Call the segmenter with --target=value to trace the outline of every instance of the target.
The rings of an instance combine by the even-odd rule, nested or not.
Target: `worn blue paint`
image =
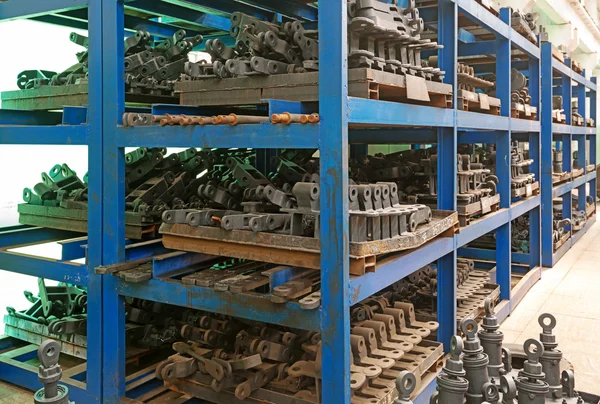
[[[0,261],[2,269],[48,279],[75,284],[77,285],[86,286],[88,279],[86,268],[82,265],[48,259],[43,259],[39,257],[25,254],[0,251]]]
[[[285,326],[315,330],[319,329],[320,319],[323,315],[322,309],[310,310],[302,310],[297,303],[275,304],[271,303],[268,295],[221,292],[211,288],[187,285],[175,281],[155,279],[140,283],[129,283],[121,280],[117,277],[110,277],[116,279],[115,288],[121,295],[147,299],[159,302],[169,302],[169,304],[228,315],[233,315],[243,318],[277,324]]]
[[[89,127],[85,125],[73,126],[8,126],[0,125],[0,144],[27,145],[88,145]]]
[[[114,134],[115,126],[119,124],[124,110],[124,81],[120,79],[124,75],[123,52],[124,14],[123,1],[102,0],[102,34],[103,38],[102,49],[102,61],[104,80],[102,99],[104,100],[103,105],[102,121],[104,174],[103,187],[104,199],[103,208],[103,264],[108,265],[121,262],[125,259],[125,226],[123,226],[125,213],[124,150],[119,147],[117,138]],[[125,394],[125,307],[124,298],[116,293],[117,277],[105,276],[103,280],[103,338],[104,348],[103,369],[106,376],[103,381],[103,402],[118,402]]]
[[[64,239],[77,237],[81,234],[62,230],[28,226],[26,225],[17,225],[0,228],[0,248],[8,248],[28,244],[49,242]]]
[[[202,254],[188,253],[181,253],[177,252],[163,256],[155,257],[152,261],[152,277],[164,277],[190,266],[213,259],[214,257]]]
[[[83,125],[87,123],[87,107],[76,107],[71,106],[69,107],[64,107],[63,112],[62,125]]]
[[[442,237],[418,249],[412,251],[394,260],[388,260],[377,266],[376,272],[371,272],[359,277],[355,277],[350,280],[350,301],[352,305],[363,300],[391,284],[392,284],[429,264],[439,258],[451,253],[454,249],[454,237]]]
[[[353,113],[352,104],[348,102],[347,43],[347,3],[343,1],[327,1],[319,3],[319,27],[320,39],[319,43],[320,65],[319,95],[321,120],[319,136],[320,149],[321,209],[320,223],[321,227],[321,291],[322,305],[325,309],[321,311],[322,353],[322,374],[329,375],[323,381],[322,399],[324,403],[350,403],[350,365],[351,349],[350,345],[349,290],[349,256],[348,199],[347,191],[348,183],[348,124]]]
[[[102,6],[101,1],[93,1],[89,6],[89,51],[88,62],[89,66],[88,105],[88,124],[90,131],[88,153],[88,176],[89,180],[88,197],[88,248],[87,258],[88,280],[88,331],[87,335],[88,353],[87,373],[88,379],[86,387],[89,396],[94,398],[89,402],[102,403],[102,397],[104,348],[102,342],[103,336],[101,331],[97,329],[97,324],[102,324],[103,319],[102,292],[102,277],[94,273],[94,268],[103,264],[103,218],[102,203],[104,194],[102,185],[104,175],[103,164],[104,160],[103,151],[103,141],[102,118],[103,110],[102,93],[104,77],[102,63],[102,47],[103,43],[102,28]]]

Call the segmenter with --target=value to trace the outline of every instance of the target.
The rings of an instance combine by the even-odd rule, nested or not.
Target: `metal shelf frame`
[[[595,200],[596,186],[596,127],[572,126],[572,100],[578,100],[577,111],[584,119],[591,118],[596,119],[597,107],[596,103],[597,89],[597,77],[589,79],[571,69],[571,61],[567,59],[564,63],[553,57],[551,43],[543,42],[541,48],[542,106],[541,110],[542,128],[542,175],[541,179],[542,211],[542,265],[549,267],[554,266],[558,261],[579,239],[590,227],[596,219],[595,213],[580,231],[572,233],[570,238],[555,252],[553,246],[553,199],[562,197],[563,218],[571,218],[572,210],[572,191],[577,190],[577,209],[586,211],[586,196],[591,195]],[[594,170],[588,172],[585,162],[583,165],[584,175],[555,186],[552,181],[553,166],[552,157],[553,147],[563,148],[563,172],[573,172],[573,143],[577,144],[578,158],[594,166]],[[566,118],[565,124],[552,123],[552,98],[555,94],[563,97],[563,107]]]
[[[545,123],[510,118],[510,91],[511,47],[521,49],[528,57],[526,69],[534,106],[540,107],[540,57],[543,53],[510,27],[510,11],[503,8],[499,19],[473,0],[440,0],[437,12],[440,67],[447,72],[446,83],[456,84],[457,56],[474,46],[496,56],[497,96],[502,102],[501,116],[348,97],[347,82],[347,17],[345,1],[321,1],[319,8],[292,0],[279,1],[189,0],[186,4],[204,7],[182,14],[182,6],[157,0],[138,1],[120,0],[11,0],[0,3],[0,21],[27,18],[89,30],[90,73],[87,118],[84,122],[67,119],[66,109],[61,119],[69,124],[58,125],[46,113],[23,112],[20,120],[0,114],[0,144],[67,144],[88,145],[89,171],[89,229],[86,241],[71,233],[17,226],[0,230],[0,265],[5,269],[58,280],[77,282],[88,287],[88,361],[84,385],[69,385],[77,402],[117,403],[124,397],[134,398],[140,389],[129,389],[125,371],[125,296],[132,296],[321,331],[323,342],[323,403],[350,403],[350,306],[437,259],[438,276],[439,338],[447,347],[456,325],[456,255],[493,258],[504,304],[499,310],[503,319],[539,276],[541,260],[540,215],[544,194],[513,203],[510,197],[510,138],[529,141],[538,179],[542,173],[540,129]],[[321,159],[321,244],[322,308],[305,313],[292,303],[275,309],[260,299],[214,293],[204,288],[183,286],[160,277],[135,286],[111,275],[97,275],[93,269],[152,254],[158,250],[126,245],[124,224],[124,147],[188,147],[319,148]],[[160,37],[169,36],[178,28],[172,23],[125,15],[130,8],[187,19],[207,35],[221,36],[227,22],[210,16],[223,16],[237,10],[270,19],[302,18],[310,24],[318,19],[320,34],[321,74],[328,79],[319,81],[320,124],[312,126],[241,125],[233,127],[120,127],[124,104],[123,31],[143,28]],[[349,143],[438,143],[438,209],[456,210],[457,144],[462,142],[497,143],[497,155],[506,157],[507,164],[498,164],[500,210],[475,221],[453,237],[439,238],[378,267],[377,271],[354,279],[349,276],[347,187]],[[12,247],[67,239],[63,244],[63,259],[55,262],[12,253]],[[511,255],[511,220],[526,213],[530,214],[531,253]],[[482,42],[462,33],[457,25],[459,12],[496,35],[496,40]],[[0,377],[36,390],[35,377],[12,374],[14,363],[0,362]],[[464,245],[489,232],[496,233],[496,251],[468,249]],[[511,290],[512,262],[529,264],[528,280]],[[432,381],[414,401],[418,404],[426,403],[436,386]],[[83,243],[87,245],[87,265],[71,265],[68,260],[83,257]]]

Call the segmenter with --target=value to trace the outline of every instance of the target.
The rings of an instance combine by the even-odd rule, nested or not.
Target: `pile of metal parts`
[[[17,84],[20,89],[33,89],[45,86],[57,86],[78,84],[83,80],[87,80],[88,74],[88,38],[79,34],[72,32],[69,37],[72,42],[85,48],[85,50],[76,54],[78,62],[62,72],[58,73],[45,70],[29,70],[19,73],[17,80]]]
[[[157,366],[156,376],[165,381],[165,386],[188,395],[209,401],[228,402],[250,398],[266,402],[287,403],[319,403],[321,394],[321,333],[295,329],[196,311],[186,311],[179,321],[173,322],[178,330],[177,341],[172,345],[176,353]],[[415,320],[412,305],[404,303],[393,303],[382,297],[372,297],[351,308],[351,338],[352,353],[351,378],[352,402],[360,404],[389,402],[395,397],[396,380],[411,381],[414,389],[419,387],[422,375],[437,367],[443,355],[442,344],[424,339],[439,327],[435,322],[422,323]]]
[[[176,153],[168,154],[165,148],[139,148],[125,155],[125,164],[126,224],[142,230],[126,231],[128,237],[140,238],[148,232],[143,228],[159,223],[163,212],[170,209],[203,208],[206,202],[197,195],[198,187],[211,181],[220,181],[227,170],[224,164],[227,158],[253,158],[253,154],[247,150],[199,150],[192,148]],[[23,198],[27,204],[19,206],[20,222],[26,224],[63,228],[70,230],[84,230],[72,225],[73,211],[83,212],[83,221],[87,220],[88,187],[86,174],[83,181],[66,165],[55,165],[47,174],[42,172],[42,182],[35,185],[33,189],[25,188],[23,192]],[[45,221],[29,222],[30,215],[51,215],[57,219],[57,223]],[[61,208],[55,209],[50,213],[44,209],[40,212],[27,205]],[[206,175],[198,177],[206,169]]]
[[[484,301],[489,298],[493,301],[499,298],[499,286],[491,283],[489,272],[475,269],[474,260],[463,258],[457,258],[457,264],[456,294],[457,300],[457,313],[458,325],[464,320],[470,318],[477,318],[483,313]],[[415,272],[393,285],[396,299],[414,304],[417,319],[421,321],[432,321],[437,319],[437,270],[430,265]]]
[[[235,45],[231,48],[218,39],[206,41],[206,51],[212,56],[212,65],[206,61],[194,63],[186,62],[185,73],[191,79],[202,79],[216,77],[222,78],[259,75],[271,75],[318,70],[319,60],[318,30],[306,30],[301,21],[291,21],[281,24],[263,21],[245,14],[237,12],[231,15],[231,24],[230,34],[235,40]],[[425,27],[413,0],[408,1],[408,7],[404,8],[376,0],[348,0],[348,56],[350,68],[365,67],[397,74],[417,76],[430,80],[442,81],[444,73],[421,60],[421,51],[440,49],[440,45],[427,39],[422,39],[421,34]]]
[[[203,39],[202,35],[186,38],[186,30],[179,30],[171,37],[155,43],[151,41],[152,37],[148,32],[138,31],[132,36],[126,39],[124,44],[125,70],[125,84],[127,93],[154,95],[173,95],[174,83],[184,72],[185,65],[188,60],[187,55],[195,47],[202,43]],[[59,73],[42,70],[34,70],[24,71],[19,74],[17,83],[20,89],[39,88],[43,86],[60,86],[86,83],[88,76],[88,38],[72,32],[69,37],[71,41],[86,48],[86,50],[77,54],[78,63]]]
[[[562,198],[557,198],[553,200],[553,247],[554,251],[558,250],[571,236],[571,228],[572,224],[570,218],[563,218],[563,213]]]
[[[201,35],[186,38],[186,30],[177,30],[172,37],[156,43],[150,43],[151,37],[149,33],[144,31],[137,31],[133,36],[126,39],[124,44],[125,58],[125,80],[126,92],[139,94],[160,95],[172,95],[174,88],[174,83],[184,72],[185,65],[188,61],[187,54],[204,41]]]
[[[75,404],[69,400],[69,390],[66,385],[58,384],[62,376],[62,367],[58,364],[60,353],[60,345],[57,341],[51,340],[44,340],[38,349],[38,358],[40,362],[38,373],[39,375],[39,380],[44,386],[34,394],[34,404]]]
[[[317,174],[311,174],[292,161],[278,156],[279,170],[269,179],[244,159],[233,157],[226,158],[226,171],[219,181],[213,180],[201,185],[197,189],[197,196],[205,202],[205,209],[190,208],[165,211],[162,216],[164,224],[186,224],[193,227],[204,226],[219,227],[225,230],[244,230],[256,232],[272,232],[283,234],[320,238],[320,187]],[[379,182],[370,184],[352,183],[348,188],[350,223],[350,241],[361,242],[394,238],[416,230],[421,223],[429,223],[432,219],[431,209],[424,205],[401,205],[396,183],[390,182]]]
[[[362,181],[369,181],[398,182],[401,198],[411,203],[419,202],[433,208],[437,207],[437,147],[433,147],[425,149],[403,151],[386,155],[365,156],[350,162],[353,178]],[[466,154],[457,154],[458,182],[457,199],[459,219],[462,227],[467,225],[472,218],[489,213],[497,208],[501,197],[496,191],[498,180],[496,176],[491,174],[491,170],[478,163],[471,162],[471,156]]]
[[[122,121],[123,125],[127,127],[142,126],[148,126],[157,123],[161,126],[183,126],[198,125],[202,126],[207,125],[229,125],[234,126],[240,124],[258,124],[270,122],[272,124],[290,124],[294,123],[307,124],[314,124],[320,122],[320,118],[318,113],[306,114],[293,114],[286,112],[279,114],[273,114],[270,118],[265,116],[247,115],[239,115],[235,114],[210,116],[174,115],[167,114],[163,115],[156,115],[141,113],[135,113],[129,112],[123,114]]]
[[[511,70],[511,115],[513,118],[532,119],[537,119],[537,108],[531,105],[532,99],[529,92],[527,77],[517,69],[513,68]],[[489,88],[482,90],[491,96],[496,96],[496,89]],[[486,75],[486,79],[492,81],[496,80],[495,74]]]
[[[593,207],[595,203],[594,197],[590,195],[586,195],[586,210],[579,210],[578,207],[579,203],[578,199],[578,195],[573,194],[572,197],[571,227],[573,232],[577,232],[583,228],[587,222],[587,219],[591,212],[594,212]],[[593,209],[589,209],[590,206]]]
[[[503,346],[503,335],[499,328],[500,324],[490,309],[491,305],[486,305],[486,316],[483,320],[482,329],[478,333],[478,324],[473,320],[466,320],[461,325],[461,330],[465,337],[464,341],[460,336],[453,336],[451,343],[451,356],[446,362],[443,372],[437,376],[437,391],[430,399],[430,404],[461,404],[465,402],[493,404],[505,403],[534,404],[548,403],[567,404],[585,404],[584,400],[575,389],[575,376],[572,370],[562,368],[563,355],[558,346],[553,330],[556,325],[556,319],[550,314],[541,314],[538,321],[542,329],[538,339],[529,339],[522,345],[526,358],[521,369],[513,368],[513,356],[508,348]]]
[[[511,27],[520,33],[532,43],[537,44],[537,36],[538,30],[537,21],[540,16],[536,13],[528,13],[524,14],[517,10],[512,12],[511,21]]]
[[[457,62],[457,77],[458,81],[457,90],[457,100],[460,102],[458,108],[465,111],[480,112],[496,115],[500,115],[500,109],[501,103],[500,99],[487,95],[495,86],[495,82],[487,80],[481,77],[476,76],[473,67],[463,63]],[[438,56],[433,56],[428,59],[429,66],[438,67]],[[477,88],[484,91],[477,93]]]
[[[533,116],[534,119],[537,115],[537,109],[531,106],[531,98],[528,87],[528,80],[526,76],[515,68],[511,68],[511,111],[513,111],[513,117],[521,117],[521,113],[524,113],[524,117]]]
[[[562,96],[553,96],[553,110],[552,112],[553,122],[560,123],[565,123],[566,121],[566,114],[564,114],[563,101],[563,100]]]
[[[24,291],[24,297],[33,304],[26,310],[18,311],[12,307],[7,307],[8,316],[18,319],[47,326],[49,334],[60,335],[70,335],[75,334],[86,335],[87,329],[87,291],[76,286],[63,283],[60,283],[56,286],[47,286],[43,278],[38,278],[38,284],[39,292],[37,296],[29,291]],[[32,331],[27,329],[24,331]]]
[[[529,253],[529,235],[530,227],[529,216],[527,213],[516,218],[511,221],[511,249],[513,252],[524,253]],[[467,245],[470,247],[495,250],[496,248],[496,234],[492,232],[479,237]]]

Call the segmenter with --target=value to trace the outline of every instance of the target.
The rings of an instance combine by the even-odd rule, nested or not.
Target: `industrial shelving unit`
[[[577,208],[586,212],[586,195],[592,195],[595,201],[596,179],[596,127],[587,127],[586,118],[596,119],[596,101],[597,81],[594,76],[589,80],[571,69],[571,63],[568,59],[563,62],[553,57],[551,44],[546,42],[542,44],[542,159],[542,265],[552,267],[568,251],[593,224],[596,220],[595,210],[582,229],[576,232],[571,231],[570,238],[555,251],[553,244],[553,199],[562,197],[563,218],[571,218],[572,208],[572,191],[577,189]],[[553,181],[552,151],[554,146],[563,151],[563,171],[569,173],[573,172],[572,145],[576,142],[579,159],[583,159],[583,174],[576,178],[569,178],[567,182],[554,186]],[[554,123],[552,117],[552,96],[562,96],[564,112],[566,119],[564,124]],[[572,126],[572,99],[577,99],[577,112],[583,117],[584,126]],[[588,171],[587,163],[594,166],[594,170]]]
[[[232,0],[192,0],[188,3],[207,7],[201,12],[192,12],[182,6],[157,0],[129,2],[110,0],[12,0],[0,3],[0,21],[24,18],[88,29],[90,70],[87,120],[77,119],[66,108],[59,126],[44,113],[0,111],[0,144],[31,144],[88,145],[89,164],[88,239],[71,240],[80,234],[23,226],[0,229],[0,266],[8,270],[88,286],[88,361],[84,376],[63,379],[76,402],[118,402],[126,397],[134,399],[158,384],[151,369],[126,376],[125,361],[125,295],[293,327],[320,330],[322,337],[323,403],[350,403],[350,306],[436,260],[438,271],[438,338],[447,345],[456,327],[456,255],[495,260],[497,281],[501,288],[502,304],[497,307],[499,318],[505,318],[540,274],[540,207],[543,194],[514,203],[510,199],[510,138],[530,142],[530,154],[537,162],[533,169],[540,178],[540,122],[510,118],[510,89],[511,47],[519,48],[528,60],[519,64],[529,77],[532,105],[540,107],[540,50],[510,27],[510,10],[502,10],[499,19],[473,0],[441,0],[433,17],[437,17],[440,67],[447,72],[446,82],[456,84],[457,55],[473,53],[496,55],[497,96],[502,102],[501,117],[457,110],[454,93],[454,110],[348,97],[346,42],[347,17],[345,1],[321,1],[318,8],[291,0],[238,3]],[[321,307],[311,311],[301,310],[296,304],[274,305],[264,298],[216,292],[197,286],[186,286],[169,281],[169,272],[177,267],[176,261],[162,266],[160,276],[146,282],[133,284],[114,276],[95,274],[95,268],[164,252],[160,243],[125,244],[124,147],[189,147],[198,146],[221,148],[319,148],[321,160]],[[177,28],[165,22],[124,15],[124,6],[181,19],[199,27],[227,30],[227,15],[237,10],[267,19],[290,17],[319,21],[321,60],[319,94],[321,123],[317,125],[274,125],[132,127],[120,127],[124,107],[123,29],[144,29],[159,37],[171,36]],[[457,143],[496,143],[498,159],[497,173],[501,195],[500,210],[474,221],[452,237],[443,237],[379,266],[375,272],[358,277],[349,277],[348,226],[348,144],[438,143],[438,209],[456,210]],[[20,361],[0,357],[0,378],[31,389],[38,389],[36,370],[20,366]],[[511,253],[511,219],[530,213],[530,254],[516,256]],[[9,248],[57,240],[63,241],[63,259],[55,261],[9,252]],[[495,40],[479,41],[457,26],[460,13],[494,34]],[[496,232],[496,251],[478,251],[464,246],[488,232]],[[529,274],[516,288],[511,288],[512,261],[528,264]],[[426,403],[435,388],[435,382],[428,382],[414,403]],[[87,244],[87,265],[73,265],[69,260],[83,257],[82,244]],[[285,103],[289,112],[302,112],[302,103]],[[7,338],[1,348],[8,348],[11,341]]]

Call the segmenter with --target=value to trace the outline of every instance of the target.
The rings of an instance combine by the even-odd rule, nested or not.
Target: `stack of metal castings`
[[[72,42],[85,48],[85,50],[76,54],[78,62],[62,72],[58,73],[52,71],[42,70],[29,70],[19,73],[17,80],[17,84],[20,89],[33,89],[45,86],[56,86],[78,84],[83,79],[87,79],[88,75],[88,38],[79,34],[72,32],[69,37]]]
[[[553,121],[557,123],[564,123],[566,120],[566,116],[564,113],[563,104],[563,100],[562,96],[553,96],[553,112],[552,110],[553,117]]]
[[[511,100],[513,103],[526,104],[530,105],[532,100],[529,94],[528,84],[527,77],[522,73],[513,67],[511,70]]]
[[[579,112],[578,103],[578,99],[576,98],[572,100],[571,124],[575,126],[586,126],[587,123],[584,118]]]
[[[58,364],[60,353],[60,346],[59,342],[52,340],[44,340],[38,349],[38,358],[40,362],[39,371],[39,380],[44,386],[36,392],[34,396],[34,404],[75,404],[69,400],[69,390],[66,385],[58,384],[62,376],[62,367]]]
[[[572,222],[570,218],[563,218],[563,212],[562,201],[553,201],[553,245],[555,251],[563,245],[566,240],[570,237],[571,233]]]
[[[187,54],[204,41],[201,35],[186,38],[186,30],[178,30],[173,36],[155,44],[150,42],[151,36],[147,31],[137,31],[133,36],[126,39],[124,47],[125,53],[125,78],[126,92],[140,94],[163,95],[172,95],[174,87],[174,81],[179,79],[185,71],[184,67],[188,61]]]
[[[421,50],[437,50],[442,46],[427,39],[421,39],[421,34],[425,27],[424,22],[420,17],[414,0],[409,0],[407,9],[394,5],[375,0],[348,0],[349,22],[348,31],[349,67],[368,67],[377,70],[383,70],[398,74],[420,76],[429,80],[442,81],[445,73],[438,68],[433,67],[421,62]]]
[[[457,258],[457,315],[459,323],[465,318],[477,318],[483,311],[484,302],[487,298],[493,301],[498,297],[499,291],[498,286],[490,283],[489,272],[475,269],[473,260],[462,258]],[[415,307],[417,319],[424,321],[429,321],[437,319],[437,270],[430,266],[426,266],[396,283],[392,286],[396,300],[412,303]]]
[[[569,404],[583,404],[584,400],[574,389],[574,374],[572,370],[561,370],[563,354],[556,349],[558,345],[552,331],[556,324],[556,320],[551,314],[542,314],[538,319],[543,330],[538,339],[528,339],[523,346],[526,359],[521,369],[513,368],[512,363],[516,358],[507,348],[503,347],[503,334],[498,331],[499,325],[497,319],[491,314],[488,306],[486,310],[487,314],[483,322],[483,330],[477,334],[477,323],[472,320],[465,320],[460,329],[467,336],[463,346],[463,340],[458,336],[453,337],[451,344],[451,356],[441,374],[437,378],[437,391],[430,399],[430,404],[455,404],[470,403],[507,403],[534,404],[546,403]]]
[[[513,252],[529,253],[529,215],[525,214],[516,218],[511,221],[511,244]],[[496,235],[493,233],[489,233],[480,237],[468,244],[468,247],[488,249],[496,249]]]
[[[179,152],[170,154],[163,148],[140,148],[125,154],[125,195],[126,213],[132,217],[136,217],[141,226],[155,224],[160,221],[161,214],[167,209],[185,209],[190,208],[199,209],[209,205],[212,195],[204,199],[197,195],[199,185],[207,186],[216,182],[227,181],[228,170],[224,163],[227,158],[246,158],[250,156],[250,152],[246,150],[199,150],[192,148]],[[87,173],[82,181],[66,164],[54,166],[47,174],[42,172],[42,182],[35,185],[33,189],[25,188],[22,194],[26,204],[18,206],[22,218],[24,214],[39,214],[28,210],[27,205],[34,205],[57,208],[52,213],[52,217],[64,217],[65,226],[73,215],[72,211],[87,211],[88,195]],[[198,176],[205,171],[204,175]]]
[[[535,174],[530,172],[530,167],[534,162],[534,160],[529,158],[529,152],[521,148],[518,141],[513,141],[511,147],[511,198],[524,197],[528,197],[533,195],[539,193],[539,183],[535,178]]]
[[[249,163],[239,158],[229,157],[226,161],[227,170],[222,181],[209,181],[197,187],[197,195],[205,203],[206,209],[189,208],[164,211],[163,222],[170,224],[187,224],[194,227],[203,226],[219,227],[225,230],[244,230],[256,232],[270,232],[318,238],[320,237],[320,186],[318,182],[318,175],[309,173],[298,165],[283,157],[279,158],[279,171],[269,179]],[[401,205],[396,182],[380,182],[368,184],[351,184],[348,189],[350,221],[350,240],[356,242],[383,240],[414,232],[420,224],[429,223],[432,219],[431,209],[424,205]]]
[[[562,150],[558,150],[554,149],[552,153],[553,171],[553,173],[557,174],[561,174],[564,172],[563,169],[563,154]]]
[[[192,79],[200,79],[216,77],[224,78],[241,76],[264,75],[272,75],[307,71],[303,67],[304,62],[313,63],[318,60],[318,36],[317,31],[306,31],[300,21],[291,21],[281,24],[267,22],[239,12],[231,14],[231,27],[229,33],[235,40],[235,46],[229,47],[219,38],[206,41],[206,51],[212,58],[212,64],[203,61],[195,63],[189,62],[185,63],[185,74]]]
[[[9,316],[32,323],[44,325],[48,327],[48,332],[55,335],[70,335],[75,334],[86,335],[87,329],[87,291],[76,286],[64,283],[60,283],[56,286],[47,286],[43,278],[38,278],[38,284],[39,292],[37,296],[29,291],[24,291],[24,297],[33,304],[26,310],[18,311],[12,307],[7,307],[7,311]]]
[[[535,13],[529,13],[523,14],[518,10],[513,12],[511,18],[511,25],[516,31],[520,33],[526,38],[533,43],[537,45],[537,34],[538,30],[537,21],[539,16]]]
[[[457,88],[457,99],[461,102],[458,107],[466,111],[472,111],[496,114],[500,114],[501,101],[497,98],[489,97],[488,93],[492,92],[495,85],[495,81],[491,81],[475,75],[474,67],[459,62],[457,65],[457,77],[458,81]],[[433,67],[438,67],[438,56],[431,56],[428,60],[428,64]],[[482,89],[484,92],[476,93],[477,89]]]
[[[151,35],[144,31],[138,31],[132,36],[126,39],[124,45],[126,93],[157,95],[172,95],[175,81],[183,74],[185,65],[188,60],[187,55],[195,47],[202,43],[203,38],[200,34],[186,39],[186,30],[178,30],[172,37],[156,43],[151,42]],[[78,63],[59,73],[42,70],[33,70],[21,72],[18,77],[18,85],[20,89],[38,88],[44,86],[54,86],[78,84],[87,82],[88,74],[88,38],[72,32],[69,37],[71,41],[86,48],[86,50],[77,54]]]
[[[252,397],[270,402],[286,402],[319,403],[321,387],[321,334],[314,332],[287,328],[279,326],[192,310],[170,310],[173,315],[169,325],[175,332],[172,347],[176,353],[156,367],[156,376],[165,381],[165,386],[195,397],[206,399],[211,394],[220,393],[222,400],[242,400]],[[372,297],[352,308],[351,340],[352,350],[351,380],[352,402],[358,404],[376,403],[383,399],[392,399],[396,395],[394,388],[399,387],[399,402],[405,404],[410,402],[407,396],[419,386],[422,374],[436,365],[443,355],[442,344],[423,339],[439,326],[436,322],[421,323],[414,320],[414,311],[411,305],[393,303],[382,297]]]
[[[212,56],[212,64],[205,61],[196,63],[188,62],[185,66],[185,73],[191,79],[201,79],[217,77],[223,78],[244,76],[273,75],[318,70],[319,63],[318,44],[318,30],[306,30],[301,21],[289,21],[282,24],[264,21],[242,13],[236,12],[231,15],[231,24],[230,35],[236,40],[233,47],[226,46],[221,39],[207,40],[206,51]],[[350,68],[365,67],[397,74],[419,76],[429,80],[442,81],[444,73],[440,69],[428,66],[421,58],[421,51],[440,49],[440,45],[420,36],[424,29],[424,22],[419,16],[414,0],[409,1],[407,8],[374,0],[348,0],[348,55]]]
[[[436,146],[421,150],[409,150],[386,155],[365,156],[350,163],[352,177],[360,181],[374,181],[395,182],[399,184],[400,189],[399,196],[411,203],[419,202],[433,208],[437,206],[437,162],[438,156]],[[457,199],[459,219],[462,226],[466,226],[471,218],[489,213],[498,206],[501,197],[496,191],[498,179],[491,171],[481,163],[471,162],[471,156],[467,154],[457,154],[458,188]]]

